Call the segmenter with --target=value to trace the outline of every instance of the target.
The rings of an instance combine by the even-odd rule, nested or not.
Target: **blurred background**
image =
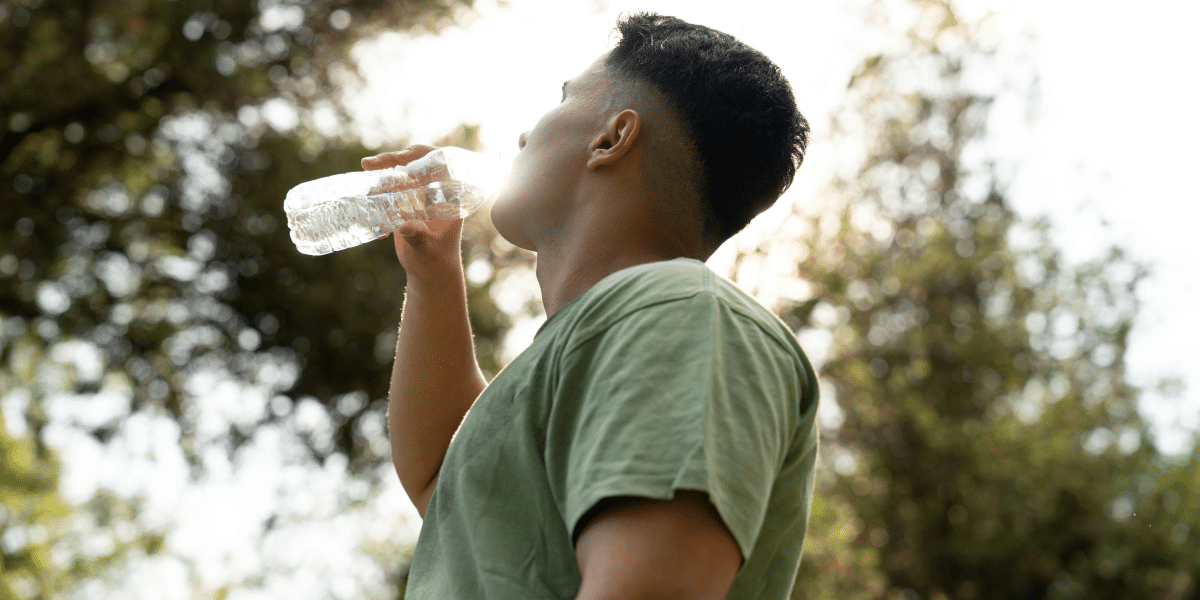
[[[281,202],[287,189],[310,178],[357,169],[359,158],[414,143],[450,144],[493,152],[515,152],[517,136],[559,99],[559,87],[609,46],[617,14],[645,8],[729,31],[780,63],[815,131],[808,158],[786,196],[709,261],[773,309],[794,329],[822,375],[822,447],[814,509],[794,598],[1200,598],[1200,363],[1194,230],[1200,211],[1191,177],[1200,154],[1194,66],[1198,6],[1184,0],[1148,2],[855,0],[845,2],[522,0],[1,0],[0,22],[0,598],[156,599],[400,598],[420,521],[391,469],[383,414],[404,279],[388,240],[320,257],[299,255],[289,239]],[[543,319],[530,255],[498,239],[484,211],[468,220],[463,251],[479,360],[490,376],[521,351]]]

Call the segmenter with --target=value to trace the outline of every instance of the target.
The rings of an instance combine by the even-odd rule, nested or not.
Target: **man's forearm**
[[[470,406],[486,386],[475,357],[467,307],[466,291],[460,267],[458,272],[434,284],[410,280],[406,291],[389,394],[388,426],[395,468],[406,491],[423,516],[450,440]]]

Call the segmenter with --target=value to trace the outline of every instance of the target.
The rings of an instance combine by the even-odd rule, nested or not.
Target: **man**
[[[414,553],[406,599],[788,598],[808,518],[816,447],[816,379],[792,333],[773,315],[701,262],[784,192],[802,159],[809,131],[787,83],[770,59],[725,34],[665,16],[638,14],[619,21],[620,43],[563,86],[563,101],[520,138],[512,173],[495,200],[491,219],[506,240],[537,253],[537,274],[548,319],[531,345],[488,385],[475,362],[460,255],[461,221],[407,225],[394,240],[408,279],[390,395],[389,428],[397,473],[425,521]],[[422,146],[363,160],[368,170],[403,164],[431,150]]]

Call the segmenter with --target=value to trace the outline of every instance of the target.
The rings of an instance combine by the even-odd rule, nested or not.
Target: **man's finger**
[[[390,152],[371,157],[364,158],[359,162],[364,170],[379,170],[404,165],[413,159],[401,152]]]
[[[412,238],[416,236],[431,234],[431,230],[426,222],[418,220],[406,221],[397,228],[396,233],[405,238]]]
[[[361,159],[360,163],[363,169],[368,170],[378,170],[405,165],[427,154],[436,148],[432,146],[418,144],[405,149],[404,150],[382,153],[378,155]]]

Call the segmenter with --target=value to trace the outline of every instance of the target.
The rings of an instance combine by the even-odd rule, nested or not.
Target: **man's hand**
[[[407,221],[395,232],[394,241],[397,256],[408,277],[425,283],[434,284],[461,269],[460,251],[463,219],[443,221]],[[379,170],[405,165],[424,156],[437,148],[427,145],[414,145],[404,150],[385,153],[361,160],[361,166],[366,170]]]
[[[576,600],[628,600],[673,599],[719,600],[725,597],[741,564],[741,551],[705,492],[680,490],[672,500],[654,500],[643,498],[613,498],[601,502],[583,527],[576,544],[576,555],[582,577],[582,584]]]

